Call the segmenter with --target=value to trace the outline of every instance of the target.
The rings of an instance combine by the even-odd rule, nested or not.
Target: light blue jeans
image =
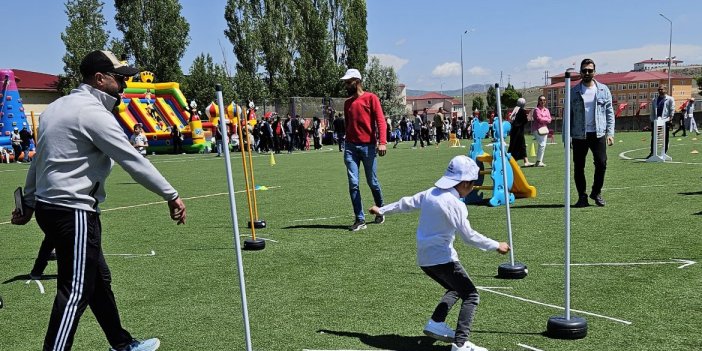
[[[383,205],[383,199],[381,187],[376,174],[376,144],[357,144],[345,142],[344,161],[346,166],[349,186],[349,191],[356,220],[365,220],[359,185],[359,167],[362,162],[367,183],[371,190],[374,199],[375,205],[379,207]]]

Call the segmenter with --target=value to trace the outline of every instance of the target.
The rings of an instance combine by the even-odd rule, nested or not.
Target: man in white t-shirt
[[[589,197],[594,200],[597,206],[605,206],[605,201],[602,196],[601,191],[603,187],[607,161],[606,146],[613,145],[614,128],[615,120],[612,104],[612,95],[607,86],[595,80],[595,62],[590,59],[584,59],[581,63],[580,73],[582,78],[580,83],[571,88],[571,123],[570,127],[572,142],[574,170],[574,178],[579,197],[574,207],[584,207],[589,206],[586,190],[586,181],[584,172],[586,158],[588,150],[592,151],[595,171],[592,187]]]

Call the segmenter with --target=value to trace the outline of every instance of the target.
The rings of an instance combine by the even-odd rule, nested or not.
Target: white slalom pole
[[[241,294],[242,308],[245,331],[246,351],[252,351],[252,347],[250,333],[250,326],[248,312],[243,265],[239,236],[238,222],[236,210],[236,206],[234,186],[231,165],[229,146],[229,138],[227,137],[226,122],[226,115],[223,101],[221,84],[216,84],[216,96],[220,113],[220,120],[219,124],[220,132],[223,137],[224,156],[230,204],[230,210],[233,226],[233,239],[235,246],[238,270],[239,282]]]
[[[570,137],[570,127],[571,113],[570,109],[571,95],[570,85],[571,81],[570,72],[566,72],[565,79],[564,117],[563,124],[563,128],[565,148],[565,154],[564,197],[565,204],[564,206],[565,214],[564,216],[565,232],[565,316],[566,320],[570,320],[570,272],[571,256],[570,249],[571,243],[570,241],[571,237],[570,200],[570,190],[571,186],[570,181],[571,173],[570,175],[571,153],[570,146],[571,142]]]
[[[509,253],[510,257],[510,264],[514,267],[514,250],[512,234],[511,217],[509,195],[511,190],[508,185],[507,168],[505,145],[505,139],[503,131],[503,122],[501,104],[500,89],[499,84],[495,84],[496,98],[496,104],[498,113],[500,141],[500,146],[502,168],[502,172],[504,188],[504,197],[506,213],[508,234],[508,238],[510,249]]]
[[[571,174],[570,170],[571,158],[571,136],[570,132],[571,112],[571,73],[572,69],[568,69],[565,73],[565,80],[564,87],[565,91],[563,124],[564,146],[565,152],[564,199],[565,203],[564,207],[565,243],[565,317],[558,316],[549,318],[547,325],[547,330],[546,334],[551,337],[561,339],[577,339],[584,338],[587,334],[588,327],[586,319],[575,316],[571,316],[570,302],[570,294],[571,283],[570,279],[571,257],[571,244],[570,187],[570,180]]]
[[[510,247],[510,262],[502,264],[498,266],[498,278],[509,279],[521,279],[527,276],[527,266],[521,263],[515,262],[515,259],[511,220],[510,201],[510,187],[508,183],[507,168],[507,163],[505,145],[505,140],[501,105],[499,84],[495,84],[496,96],[496,103],[498,122],[498,128],[500,136],[499,142],[500,146],[504,199],[506,212],[508,235],[508,243]],[[493,163],[495,156],[493,155]]]

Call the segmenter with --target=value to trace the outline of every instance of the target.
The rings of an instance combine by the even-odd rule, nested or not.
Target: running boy
[[[453,242],[457,231],[465,242],[485,251],[494,250],[502,254],[509,253],[510,247],[506,242],[498,242],[486,237],[472,229],[467,218],[467,207],[459,198],[467,196],[472,190],[474,181],[478,178],[479,168],[473,160],[466,156],[456,156],[450,162],[444,176],[437,181],[434,187],[380,208],[375,206],[369,209],[370,214],[383,215],[420,209],[420,216],[416,234],[417,240],[417,263],[426,274],[447,290],[424,329],[425,334],[438,340],[452,343],[451,351],[486,351],[486,349],[475,345],[468,340],[475,311],[479,301],[478,291],[459,261]],[[445,322],[448,312],[459,298],[463,300],[455,333]]]

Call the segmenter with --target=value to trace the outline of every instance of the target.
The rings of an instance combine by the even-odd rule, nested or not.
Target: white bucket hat
[[[450,162],[444,174],[435,184],[436,187],[443,189],[449,189],[464,181],[472,181],[478,179],[479,169],[475,161],[466,156],[460,155],[453,158]]]

